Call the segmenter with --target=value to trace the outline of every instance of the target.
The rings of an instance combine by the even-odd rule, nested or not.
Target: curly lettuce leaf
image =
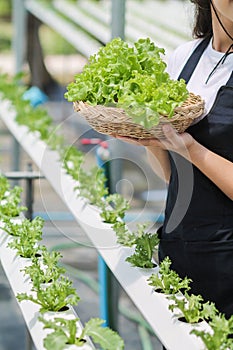
[[[185,81],[181,79],[180,81],[171,80],[166,72],[163,76],[164,82],[158,81],[156,76],[145,76],[142,74],[138,74],[127,82],[121,92],[121,96],[119,98],[118,105],[124,108],[134,121],[147,128],[151,127],[158,124],[160,115],[164,115],[170,118],[173,116],[175,108],[181,105],[188,97],[188,90],[187,92]],[[159,77],[160,81],[161,77]]]
[[[128,115],[132,117],[133,121],[147,128],[151,127],[158,124],[160,115],[166,116],[169,118],[173,116],[175,108],[181,105],[187,98],[189,94],[184,80],[177,81],[170,79],[169,75],[166,71],[166,64],[161,57],[165,52],[163,48],[158,48],[149,38],[143,39],[139,39],[132,48],[125,42],[119,38],[115,38],[104,47],[101,48],[98,53],[90,57],[90,62],[84,67],[83,72],[75,76],[76,80],[68,85],[65,96],[70,102],[79,101],[83,101],[93,105],[114,105],[125,109]]]

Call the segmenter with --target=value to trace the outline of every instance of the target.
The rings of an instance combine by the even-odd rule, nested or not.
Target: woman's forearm
[[[144,148],[146,148],[148,160],[151,167],[156,174],[167,183],[169,182],[171,172],[170,163],[168,156],[168,152],[167,151],[160,148],[158,147],[148,146]]]

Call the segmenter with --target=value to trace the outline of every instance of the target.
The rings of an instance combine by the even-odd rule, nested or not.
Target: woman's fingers
[[[128,137],[117,136],[117,139],[128,142],[132,144],[134,144],[147,147],[148,146],[161,147],[161,142],[157,139],[153,138],[149,139],[139,139]]]
[[[166,140],[170,140],[168,141],[173,144],[177,144],[177,142],[180,142],[180,138],[176,131],[172,126],[168,125],[164,125],[163,128],[163,132]]]
[[[138,142],[139,140],[135,138],[128,137],[122,136],[116,136],[116,138],[122,141],[124,141],[132,144],[139,145],[141,144]]]
[[[183,155],[187,156],[188,150],[190,146],[193,142],[194,141],[191,135],[186,133],[179,134],[171,125],[167,124],[163,126],[163,129],[164,137],[157,139],[159,138],[143,139],[139,139],[125,136],[111,135],[122,141],[124,141],[134,145],[147,147],[149,148],[158,147],[164,150],[168,150],[176,152],[182,155]]]

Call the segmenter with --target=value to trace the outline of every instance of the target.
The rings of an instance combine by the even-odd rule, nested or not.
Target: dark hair
[[[209,0],[191,0],[191,2],[195,4],[196,8],[195,13],[195,21],[193,31],[193,36],[197,38],[200,38],[211,37],[213,33],[212,27],[211,8],[210,3],[212,2]]]

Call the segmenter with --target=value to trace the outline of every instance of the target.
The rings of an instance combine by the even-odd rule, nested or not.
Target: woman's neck
[[[233,38],[233,26],[232,21],[227,20],[226,18],[221,18],[220,16],[220,19],[225,29],[229,34],[229,37],[226,33],[219,22],[215,14],[213,13],[212,12],[212,16],[213,36],[213,44],[212,42],[213,48],[217,51],[222,52],[226,52],[229,48],[232,43],[233,45],[233,40],[232,41],[231,37]],[[233,49],[230,50],[233,51]]]

